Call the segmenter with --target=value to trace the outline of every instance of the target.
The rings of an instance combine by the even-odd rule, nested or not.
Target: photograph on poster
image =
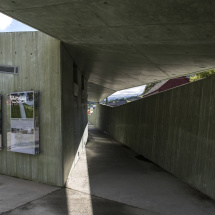
[[[34,118],[34,93],[32,92],[25,92],[21,93],[15,93],[11,94],[11,118],[23,118],[21,119],[28,118]]]
[[[34,93],[33,91],[30,91],[26,92],[10,93],[10,102],[11,120],[10,125],[11,127],[10,132],[11,130],[11,135],[10,139],[11,143],[10,150],[14,152],[17,152],[31,154],[35,154],[35,129],[34,108]]]

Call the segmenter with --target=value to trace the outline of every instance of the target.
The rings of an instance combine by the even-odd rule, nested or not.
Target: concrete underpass
[[[42,214],[64,214],[83,214],[96,215],[105,214],[160,215],[197,215],[211,215],[215,213],[215,202],[181,181],[158,166],[140,156],[132,150],[96,128],[91,124],[89,126],[89,138],[85,149],[81,154],[76,166],[71,173],[67,182],[66,188],[59,188],[23,180],[1,175],[0,180],[1,203],[0,214],[16,215],[21,214],[25,215]]]
[[[215,35],[214,31],[215,1],[183,0],[179,1],[141,0],[80,0],[34,0],[30,2],[26,0],[0,0],[0,11],[41,31],[34,32],[22,32],[0,33],[0,92],[2,100],[0,112],[1,131],[0,154],[0,213],[11,214],[110,214],[174,214],[198,214],[215,214],[215,195],[215,101],[214,97],[215,87],[215,77],[213,76],[154,95],[114,108],[98,104],[92,115],[87,116],[87,101],[99,102],[116,91],[124,89],[213,69],[215,68]],[[11,103],[8,99],[9,94],[32,91],[39,92],[36,120],[31,122],[38,125],[37,142],[32,140],[33,146],[37,145],[38,153],[20,153],[11,150],[11,131],[24,134],[23,130],[11,127]],[[21,149],[29,146],[28,140],[24,143],[17,140]],[[21,112],[25,111],[25,106],[19,105]],[[20,117],[28,117],[24,113],[20,113]],[[24,130],[27,134],[33,130]],[[12,69],[13,73],[4,70]]]

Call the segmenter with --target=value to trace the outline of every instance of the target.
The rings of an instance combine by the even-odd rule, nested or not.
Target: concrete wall
[[[117,107],[111,107],[98,105],[91,116],[89,116],[89,120],[98,128],[105,131],[117,140],[127,145],[136,151],[173,174],[187,183],[214,199],[215,199],[215,131],[215,99],[214,95],[215,87],[215,76],[189,84],[155,95]]]
[[[4,74],[0,73],[0,90],[4,97],[3,108],[3,138],[4,150],[0,151],[0,173],[50,184],[61,186],[62,184],[62,157],[61,150],[62,146],[61,125],[61,115],[59,114],[61,111],[61,87],[60,83],[61,79],[60,68],[60,42],[57,40],[38,32],[28,32],[23,33],[0,33],[0,65],[11,65],[19,67],[19,75],[14,75]],[[11,92],[30,90],[40,90],[40,155],[38,156],[16,153],[7,151],[6,124],[6,104],[5,99],[7,94]]]
[[[64,44],[62,42],[61,47],[61,53],[62,85],[62,129],[63,145],[62,152],[63,158],[64,180],[64,185],[66,182],[70,172],[74,166],[81,152],[87,141],[88,135],[88,129],[87,106],[87,83],[84,79],[84,90],[82,90],[82,75],[79,70],[77,71],[78,81],[78,95],[76,96],[74,95],[73,74],[73,65],[74,63],[72,58]]]
[[[77,100],[76,104],[76,117],[74,120],[74,106],[73,61],[61,42],[51,37],[39,32],[25,32],[21,33],[0,33],[0,65],[10,65],[19,67],[19,75],[6,74],[0,73],[0,92],[4,95],[3,108],[3,141],[4,147],[0,154],[0,173],[59,186],[64,186],[70,170],[74,165],[75,157],[78,151],[80,152],[86,142],[87,136],[87,116],[86,97],[83,103],[81,93],[81,73],[78,71],[79,94],[75,99]],[[6,96],[11,92],[30,90],[40,90],[40,155],[30,155],[11,152],[7,151],[7,138],[6,131],[7,127],[6,120]],[[77,141],[76,148],[74,147],[74,125],[78,125],[79,130],[75,132]],[[86,79],[85,81],[85,87],[86,89]],[[87,93],[85,89],[85,97]]]

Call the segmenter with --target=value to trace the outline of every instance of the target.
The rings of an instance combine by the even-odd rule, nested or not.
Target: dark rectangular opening
[[[83,91],[85,89],[84,84],[84,76],[82,74],[81,79],[81,85]]]
[[[74,83],[78,84],[78,71],[77,66],[74,62],[73,67],[73,81]]]
[[[18,74],[18,67],[8,66],[1,66],[0,64],[0,73],[14,74]]]

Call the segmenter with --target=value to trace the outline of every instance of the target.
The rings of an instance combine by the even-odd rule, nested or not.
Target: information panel
[[[8,134],[8,150],[15,152],[30,154],[39,154],[39,129],[38,112],[39,114],[38,107],[38,92],[30,91],[26,91],[24,92],[15,92],[10,94],[7,103],[7,108],[9,112],[10,110],[9,117],[9,124],[10,128]]]

